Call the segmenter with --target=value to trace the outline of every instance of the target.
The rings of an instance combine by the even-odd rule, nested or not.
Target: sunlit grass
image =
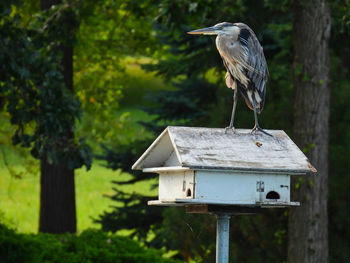
[[[142,182],[135,184],[122,186],[111,183],[112,180],[122,181],[130,179],[132,175],[118,171],[113,171],[102,166],[97,163],[92,167],[91,171],[87,171],[84,169],[80,169],[76,171],[76,194],[78,226],[78,231],[93,227],[98,228],[101,226],[92,222],[105,211],[110,211],[112,207],[118,205],[118,204],[105,196],[111,196],[114,192],[111,187],[115,187],[128,193],[135,192],[145,194],[157,194],[157,190],[151,190],[151,185],[155,182]]]
[[[29,233],[34,233],[38,231],[40,183],[40,179],[39,175],[30,174],[26,175],[21,179],[15,179],[9,174],[6,168],[2,166],[0,169],[0,210],[4,213],[6,220],[20,232]],[[90,171],[83,169],[76,170],[76,193],[77,215],[77,227],[79,232],[88,228],[98,228],[101,226],[93,222],[102,212],[111,210],[111,205],[118,205],[104,195],[113,195],[112,186],[115,187],[111,182],[113,180],[126,180],[130,178],[129,174],[118,171],[113,171],[95,163]],[[134,185],[118,186],[118,189],[128,192],[135,192],[147,194],[156,194],[156,190],[150,190],[150,186],[153,182],[142,182]]]
[[[15,227],[22,232],[36,232],[37,230],[38,219],[39,215],[38,210],[39,190],[38,177],[33,175],[23,177],[22,179],[16,179],[9,174],[6,168],[0,168],[0,208],[4,214],[5,219],[11,223],[11,225]]]

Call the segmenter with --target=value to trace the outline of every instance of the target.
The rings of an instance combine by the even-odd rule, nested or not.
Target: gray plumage
[[[255,121],[255,126],[253,130],[259,130],[265,133],[259,126],[256,115],[256,113],[261,113],[265,102],[266,84],[268,77],[268,69],[262,46],[260,44],[256,36],[249,26],[243,23],[233,23],[223,22],[212,27],[195,30],[187,33],[192,34],[217,35],[216,40],[216,45],[227,71],[225,78],[227,86],[235,91],[233,109],[229,128],[233,128],[233,123],[237,99],[236,92],[239,91],[245,100],[248,107],[254,111]]]
[[[216,46],[222,58],[227,71],[226,78],[226,84],[232,84],[227,86],[233,89],[237,87],[240,92],[244,97],[249,108],[253,109],[254,102],[259,113],[262,111],[265,99],[266,84],[268,77],[268,72],[266,60],[261,46],[255,34],[246,24],[240,23],[231,24],[225,22],[215,26],[228,27],[236,26],[232,29],[218,35],[216,39]]]

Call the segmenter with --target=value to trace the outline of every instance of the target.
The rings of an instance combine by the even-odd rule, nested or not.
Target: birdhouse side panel
[[[227,172],[201,171],[196,171],[196,199],[206,201],[221,201],[224,203],[228,201],[235,204],[242,205],[246,204],[251,205],[268,202],[281,202],[286,203],[290,202],[290,175],[283,175],[251,173]]]
[[[183,171],[173,172],[159,173],[159,200],[164,201],[173,201],[178,198],[182,198],[193,199],[195,195],[194,191],[194,171]]]
[[[196,171],[196,199],[200,200],[233,201],[239,204],[255,204],[258,197],[256,189],[256,182],[260,180],[259,176],[254,174],[250,175],[229,172],[201,171]]]

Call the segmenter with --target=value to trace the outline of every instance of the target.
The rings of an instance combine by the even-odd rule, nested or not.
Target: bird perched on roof
[[[216,40],[216,45],[227,71],[225,77],[227,87],[234,89],[233,106],[230,124],[225,130],[230,129],[234,129],[233,125],[237,101],[237,89],[240,92],[249,108],[254,111],[255,125],[251,133],[259,131],[272,136],[259,127],[257,113],[261,113],[264,105],[266,88],[266,84],[268,77],[268,69],[262,46],[260,44],[256,36],[250,27],[243,23],[233,23],[223,22],[207,28],[203,28],[188,32],[190,34],[217,35]]]

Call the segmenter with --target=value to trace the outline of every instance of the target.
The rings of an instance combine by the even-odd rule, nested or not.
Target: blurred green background
[[[226,89],[224,79],[225,69],[215,47],[215,38],[189,36],[185,32],[223,22],[245,22],[254,30],[264,49],[270,72],[264,111],[259,118],[263,128],[284,130],[293,138],[293,108],[294,92],[292,75],[297,68],[293,68],[292,25],[291,1],[267,0],[263,1],[163,0],[102,0],[90,1],[68,0],[45,11],[40,11],[40,0],[19,0],[0,4],[0,41],[3,51],[0,55],[1,66],[0,93],[0,230],[0,252],[7,255],[10,262],[41,262],[47,256],[30,252],[31,258],[11,257],[9,251],[14,247],[19,249],[13,255],[24,255],[26,244],[38,242],[38,246],[64,244],[60,238],[38,234],[40,185],[40,159],[43,155],[54,162],[69,156],[68,163],[75,169],[78,236],[67,236],[67,247],[62,247],[62,258],[72,256],[69,251],[92,251],[94,246],[100,250],[91,254],[104,254],[104,246],[109,239],[125,241],[122,236],[127,236],[137,242],[129,246],[141,251],[156,248],[158,252],[145,252],[147,259],[131,259],[132,251],[120,262],[157,262],[169,257],[190,262],[213,262],[215,255],[215,218],[204,215],[188,215],[180,208],[148,208],[145,203],[157,195],[157,177],[153,174],[144,174],[131,171],[130,166],[167,125],[180,125],[214,127],[227,127],[231,112],[232,90]],[[348,104],[350,97],[350,4],[349,0],[329,1],[332,15],[332,30],[330,46],[331,95],[329,197],[329,222],[330,262],[349,262],[350,233],[347,226],[350,222],[348,189],[350,182],[348,157],[350,153],[350,112]],[[230,252],[232,262],[286,262],[288,210],[268,210],[256,216],[241,216],[232,221]],[[63,45],[73,46],[73,92],[65,90],[62,95],[61,53],[56,51]],[[236,127],[250,129],[253,125],[253,114],[239,97],[236,118]],[[75,136],[74,141],[59,148],[51,144],[50,136],[60,134],[67,126],[73,129]],[[101,262],[119,262],[112,256],[108,258],[100,257]],[[59,258],[50,258],[47,262],[60,262]],[[49,112],[38,110],[43,104]],[[67,17],[71,18],[70,23],[63,23]],[[109,246],[107,254],[115,248]]]

